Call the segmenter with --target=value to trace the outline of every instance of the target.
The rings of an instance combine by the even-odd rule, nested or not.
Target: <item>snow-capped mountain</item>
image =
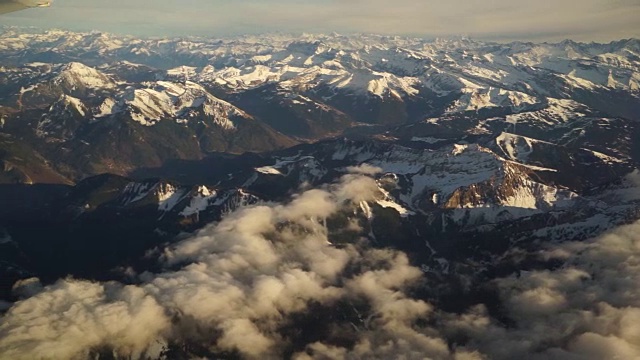
[[[160,167],[169,159],[197,160],[213,152],[269,151],[305,141],[344,135],[355,138],[374,138],[415,148],[449,152],[442,147],[456,144],[474,154],[491,153],[521,166],[538,167],[550,158],[557,157],[552,170],[600,161],[614,167],[639,160],[632,134],[639,130],[636,121],[640,109],[638,43],[634,39],[603,44],[582,44],[569,41],[553,44],[514,43],[506,44],[486,43],[466,39],[436,40],[368,35],[352,36],[322,35],[242,37],[231,39],[139,39],[108,34],[55,31],[31,33],[8,27],[0,35],[3,71],[0,75],[2,130],[10,143],[17,139],[29,139],[31,157],[44,158],[64,178],[76,179],[108,171],[126,175],[140,168]],[[546,171],[544,176],[566,186],[570,177]],[[580,179],[574,190],[596,185],[599,181]],[[13,165],[20,156],[11,148],[5,160]],[[38,179],[22,166],[27,177]]]
[[[235,106],[213,95],[201,85],[193,82],[160,80],[133,82],[121,79],[115,74],[106,74],[113,68],[100,69],[74,62],[66,64],[52,64],[30,63],[17,70],[3,74],[7,87],[2,96],[2,102],[8,106],[2,106],[3,132],[12,144],[17,138],[28,139],[25,143],[33,157],[43,157],[55,165],[62,178],[91,175],[108,172],[124,174],[140,166],[157,166],[166,160],[174,158],[198,159],[210,152],[219,151],[235,152],[272,150],[292,145],[297,142]],[[38,173],[31,173],[23,167],[24,176],[37,182],[43,179]],[[11,149],[6,157],[25,158]]]
[[[602,44],[582,44],[568,41],[555,44],[512,43],[496,44],[463,39],[430,41],[402,37],[322,35],[243,37],[232,39],[182,39],[166,40],[138,39],[107,34],[52,31],[31,34],[8,28],[0,36],[4,61],[1,75],[5,181],[38,182],[57,174],[57,182],[68,183],[86,176],[107,172],[140,177],[158,175],[202,186],[221,185],[229,189],[245,188],[268,199],[284,196],[303,183],[318,185],[335,180],[338,169],[363,163],[382,168],[387,183],[385,202],[414,215],[436,213],[455,226],[469,227],[529,217],[579,205],[588,190],[611,183],[632,171],[640,159],[635,135],[640,131],[636,109],[640,109],[638,41],[631,40]],[[324,142],[269,154],[263,158],[243,157],[235,164],[213,162],[213,170],[197,169],[214,152],[272,151],[303,141],[342,136],[355,139]],[[179,204],[189,191],[175,189],[160,207]],[[15,146],[17,139],[29,139],[29,146]]]
[[[454,92],[463,94],[464,100],[450,109],[462,111],[505,106],[517,107],[536,102],[539,96],[584,100],[584,91],[611,94],[620,92],[637,97],[639,89],[638,40],[628,40],[602,44],[583,44],[568,41],[554,44],[513,43],[499,44],[460,40],[443,40],[429,41],[413,38],[366,36],[342,36],[338,35],[245,37],[212,41],[204,39],[147,40],[97,33],[76,33],[53,31],[37,34],[22,33],[9,27],[1,36],[3,46],[0,50],[6,57],[6,65],[11,65],[17,55],[21,56],[19,65],[48,55],[56,63],[65,58],[79,58],[91,66],[116,62],[132,71],[135,66],[150,74],[153,66],[166,71],[165,75],[220,87],[230,91],[244,91],[272,82],[284,90],[323,95],[325,99],[334,93],[346,93],[363,96],[378,97],[390,96],[397,97],[444,95]]]
[[[616,180],[619,174],[628,174],[634,166],[630,160],[616,158],[585,149],[575,151],[538,140],[503,133],[483,144],[445,144],[436,149],[410,148],[388,143],[341,141],[335,141],[306,146],[286,152],[295,155],[275,156],[273,164],[255,168],[256,174],[243,183],[250,188],[254,186],[265,187],[261,182],[265,177],[273,182],[297,183],[304,182],[319,184],[328,181],[337,169],[365,163],[378,168],[384,175],[380,180],[388,187],[387,191],[398,205],[414,213],[441,213],[457,225],[464,226],[499,222],[501,218],[513,219],[530,216],[556,209],[568,209],[580,205],[581,197],[587,190]],[[292,177],[296,180],[286,180]]]
[[[144,88],[128,88],[112,97],[106,98],[99,107],[95,115],[96,118],[101,118],[111,115],[126,113],[130,116],[132,120],[146,126],[152,126],[163,119],[172,119],[179,123],[188,123],[189,119],[200,115],[208,117],[211,122],[222,129],[231,131],[237,129],[231,118],[238,117],[250,118],[250,116],[234,106],[211,95],[201,86],[192,82],[178,83],[163,81],[143,83]]]

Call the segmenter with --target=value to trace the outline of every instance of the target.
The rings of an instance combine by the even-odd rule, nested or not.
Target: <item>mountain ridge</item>
[[[199,159],[211,152],[263,152],[330,137],[399,138],[410,143],[412,139],[459,139],[508,132],[565,145],[573,142],[610,156],[638,158],[632,140],[625,137],[623,128],[636,128],[640,106],[638,41],[630,40],[599,44],[564,42],[552,44],[519,43],[503,44],[479,42],[467,39],[427,41],[419,38],[329,35],[290,37],[256,36],[223,40],[194,39],[154,40],[104,34],[52,31],[39,34],[21,34],[10,29],[0,34],[3,45],[0,52],[9,64],[19,54],[21,65],[7,68],[0,76],[2,132],[37,145],[31,152],[55,156],[47,161],[58,166],[59,176],[76,180],[108,171],[126,175],[141,167],[158,167],[164,162],[182,159]],[[620,127],[606,136],[623,140],[626,155],[602,143],[589,142],[580,131],[595,124]],[[98,153],[90,155],[96,159],[77,158],[85,148]],[[177,145],[171,149],[162,141],[163,136]],[[44,61],[40,57],[58,54]],[[403,134],[414,131],[409,138]]]

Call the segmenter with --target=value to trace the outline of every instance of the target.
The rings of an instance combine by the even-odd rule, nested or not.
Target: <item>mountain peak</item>
[[[65,94],[62,94],[59,99],[50,109],[51,111],[56,105],[61,106],[65,109],[72,109],[81,116],[85,116],[88,112],[86,105],[79,99]]]
[[[98,70],[79,62],[71,62],[62,66],[59,73],[54,82],[61,83],[72,89],[83,88],[97,89],[102,88],[112,88],[116,86],[115,81]]]

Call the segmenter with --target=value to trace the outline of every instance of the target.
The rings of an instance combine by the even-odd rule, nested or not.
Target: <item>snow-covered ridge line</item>
[[[228,195],[220,194],[217,190],[202,185],[194,187],[173,184],[168,182],[161,181],[159,182],[132,182],[126,185],[119,196],[117,202],[119,206],[125,207],[150,205],[157,206],[158,213],[164,213],[173,212],[182,217],[188,217],[196,215],[214,206],[219,206],[228,199]]]
[[[330,33],[279,33],[243,34],[211,37],[205,36],[190,36],[166,37],[135,35],[123,35],[102,31],[76,31],[54,28],[41,30],[30,27],[25,27],[9,25],[0,25],[0,35],[22,36],[26,38],[40,37],[70,36],[91,37],[95,39],[110,39],[167,42],[195,43],[214,40],[225,42],[259,43],[265,40],[271,40],[277,42],[288,42],[292,40],[296,40],[313,42],[328,39],[352,39],[356,44],[358,39],[363,43],[362,47],[366,47],[365,40],[374,43],[392,42],[399,43],[416,42],[443,45],[449,44],[460,47],[464,45],[478,44],[487,45],[504,45],[523,46],[541,44],[561,47],[572,46],[590,46],[605,47],[628,42],[636,42],[640,39],[629,38],[604,42],[592,41],[588,43],[566,39],[553,42],[526,42],[522,41],[498,42],[477,39],[467,36],[441,36],[433,38],[398,35],[391,35],[371,33],[347,33],[341,34],[336,32]]]
[[[640,67],[637,56],[640,52],[640,41],[633,39],[602,44],[567,41],[541,44],[516,42],[504,44],[461,39],[425,39],[397,36],[320,34],[243,36],[225,39],[192,38],[152,39],[126,37],[103,33],[75,33],[56,30],[42,33],[22,33],[12,27],[0,34],[0,53],[22,50],[28,48],[36,50],[54,41],[58,44],[52,51],[63,54],[70,53],[77,55],[92,52],[115,55],[130,63],[143,63],[145,58],[158,56],[166,57],[169,64],[176,58],[184,57],[184,63],[168,72],[168,76],[189,77],[198,81],[240,89],[252,88],[268,82],[288,83],[284,86],[317,86],[322,85],[359,91],[379,96],[409,96],[418,94],[425,88],[438,94],[446,94],[457,90],[474,98],[452,107],[459,110],[474,110],[492,105],[520,107],[524,104],[538,103],[529,97],[536,94],[545,94],[545,84],[532,78],[556,73],[557,79],[573,88],[594,89],[614,89],[635,92],[640,91]],[[497,84],[502,84],[501,94],[510,91],[509,102],[499,101],[494,96],[474,95],[485,93]]]

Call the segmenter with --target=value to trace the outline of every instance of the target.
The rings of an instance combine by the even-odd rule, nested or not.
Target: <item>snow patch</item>
[[[204,186],[199,186],[196,191],[196,195],[192,197],[192,198],[189,204],[179,215],[186,217],[194,215],[206,210],[215,200],[217,196],[217,192],[208,188]]]
[[[270,166],[265,166],[263,167],[255,168],[255,172],[256,171],[260,173],[271,175],[283,175],[282,172],[274,167]]]
[[[408,210],[402,206],[393,201],[389,200],[379,200],[375,202],[384,208],[391,208],[395,210],[399,213],[401,217],[407,217],[414,214],[413,212]]]

